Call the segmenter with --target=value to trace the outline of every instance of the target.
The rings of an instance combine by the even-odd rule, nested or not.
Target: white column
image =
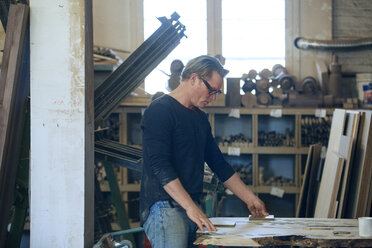
[[[61,0],[55,1],[33,0],[30,3],[31,77],[31,153],[30,174],[31,200],[30,205],[31,227],[31,247],[37,248],[46,247],[91,247],[93,243],[94,222],[93,211],[94,204],[93,157],[93,91],[91,53],[92,39],[91,32],[86,32],[87,28],[91,29],[91,1],[77,0]]]

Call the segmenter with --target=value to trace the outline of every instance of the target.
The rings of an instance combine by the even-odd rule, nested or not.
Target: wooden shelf
[[[243,154],[307,154],[309,148],[307,147],[300,148],[292,147],[264,147],[260,146],[262,147],[238,147],[236,148],[240,148],[240,153]],[[222,153],[227,154],[228,152],[228,147],[224,146],[219,146],[220,149]],[[233,147],[237,147],[235,146],[230,146]]]
[[[240,157],[229,157],[232,163],[243,166],[249,163],[252,169],[252,185],[247,186],[256,194],[270,194],[273,187],[280,188],[297,203],[299,197],[304,156],[308,154],[309,147],[301,146],[301,142],[302,128],[301,124],[302,118],[309,117],[316,117],[319,112],[328,116],[333,114],[334,108],[283,108],[280,106],[274,106],[259,108],[236,108],[217,106],[224,102],[224,97],[220,97],[215,106],[207,107],[203,109],[208,115],[211,126],[212,134],[220,137],[233,136],[241,133],[244,136],[248,137],[249,143],[229,143],[229,145],[219,146],[222,153],[227,154],[229,147],[236,148],[240,148]],[[125,144],[138,142],[140,134],[138,130],[140,118],[149,101],[147,97],[141,98],[136,97],[137,104],[124,103],[114,112],[119,113],[120,119],[120,142]],[[286,146],[274,147],[259,146],[259,131],[275,131],[279,133],[285,133],[287,127],[291,133],[290,142],[285,144],[296,144],[293,146]],[[267,168],[267,170],[272,170],[273,177],[279,176],[292,179],[294,186],[259,185],[261,173],[261,167]],[[128,200],[128,192],[140,192],[140,184],[126,184],[130,179],[126,168],[121,168],[121,180],[124,184],[119,185],[124,200]],[[232,109],[239,109],[240,118],[235,119],[228,116]],[[281,117],[276,118],[271,116],[279,112],[274,110],[281,109]],[[102,185],[103,191],[109,191],[108,185]]]
[[[277,107],[279,108],[272,107],[274,108],[235,108],[231,107],[229,108],[225,107],[221,108],[213,107],[207,107],[203,110],[210,114],[229,114],[232,108],[233,109],[239,109],[241,115],[242,114],[246,114],[251,115],[255,114],[262,115],[270,115],[271,111],[274,109],[281,109],[282,113],[282,115],[315,115],[317,109],[322,109],[326,110],[326,114],[328,115],[332,115],[334,110],[334,108],[283,108],[279,106]]]
[[[255,193],[270,193],[273,187],[279,188],[283,190],[287,194],[296,194],[300,193],[300,188],[295,186],[278,186],[272,185],[274,186],[258,186],[252,187],[252,191]]]
[[[125,184],[123,185],[119,185],[119,188],[121,192],[139,192],[140,190],[140,184]],[[104,192],[109,192],[110,190],[110,186],[109,188],[108,182],[105,181],[100,183],[101,191]]]

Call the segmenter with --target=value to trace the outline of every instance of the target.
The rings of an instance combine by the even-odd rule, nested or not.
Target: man
[[[143,133],[143,170],[140,195],[140,218],[146,234],[151,243],[153,248],[168,247],[174,248],[193,247],[197,228],[203,231],[205,226],[209,231],[216,231],[216,229],[200,208],[200,199],[202,195],[203,185],[204,161],[214,171],[227,188],[246,203],[253,216],[268,216],[263,202],[250,191],[223,157],[211,133],[211,128],[206,114],[199,109],[214,101],[221,90],[223,79],[227,72],[216,58],[209,56],[200,56],[189,61],[183,71],[180,85],[168,95],[164,95],[151,103],[144,113],[141,126]]]

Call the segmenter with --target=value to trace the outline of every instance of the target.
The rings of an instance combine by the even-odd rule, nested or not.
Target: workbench
[[[227,218],[221,217],[219,218],[211,218],[212,223],[216,223],[217,232],[197,232],[197,238],[194,244],[226,246],[238,246],[242,247],[247,246],[253,247],[268,246],[275,246],[288,245],[310,247],[372,247],[372,237],[360,237],[358,227],[358,219],[325,219],[303,218],[276,218],[273,220],[249,220],[249,218]]]

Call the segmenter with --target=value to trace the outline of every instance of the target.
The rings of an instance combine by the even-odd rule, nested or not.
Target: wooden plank
[[[263,217],[257,217],[250,215],[249,216],[249,221],[271,221],[275,220],[275,216],[274,215],[270,215]]]
[[[29,40],[27,24],[28,20],[29,6],[19,4],[10,6],[4,50],[1,74],[0,79],[0,170],[0,212],[2,216],[0,224],[0,247],[3,247],[8,223],[8,218],[13,196],[15,182],[17,161],[19,158],[21,143],[21,132],[18,131],[23,129],[26,98],[29,93],[29,44],[27,41]]]
[[[340,138],[343,133],[346,117],[346,110],[336,109],[333,116],[331,127],[329,140],[327,148],[327,153],[331,151],[334,152],[338,152],[339,150]]]
[[[350,168],[352,165],[352,160],[354,153],[357,138],[359,127],[360,117],[360,113],[358,112],[349,112],[348,110],[349,116],[349,120],[348,125],[347,134],[350,138],[349,144],[348,145],[349,147],[346,160],[345,162],[345,166],[342,181],[342,186],[340,194],[339,205],[338,207],[337,218],[341,218],[343,217],[344,207],[344,199],[348,192],[350,177]],[[341,148],[342,144],[340,144]]]
[[[340,139],[343,133],[346,116],[346,110],[336,109],[334,113],[330,133],[330,135],[326,157],[320,187],[316,205],[314,217],[319,218],[327,218],[329,214],[329,210],[331,205],[331,193],[330,189],[333,189],[336,177],[337,167],[339,159],[338,153],[339,149]]]
[[[317,176],[320,164],[322,162],[320,157],[322,148],[321,144],[315,144],[313,150],[313,155],[312,162],[309,179],[309,183],[306,202],[306,206],[305,217],[313,217],[314,215],[315,204],[316,194],[318,191],[319,184],[318,183]]]
[[[340,169],[340,159],[342,159],[337,153],[333,152],[329,152],[327,155],[325,167],[324,169],[320,187],[316,205],[314,217],[317,218],[328,218],[332,216],[329,216],[331,212],[331,208],[333,205],[332,199],[335,191],[335,186],[337,186],[337,175]],[[338,186],[337,188],[336,195],[338,191]]]
[[[217,227],[233,227],[235,226],[237,221],[243,221],[241,220],[248,222],[249,220],[248,218],[244,218],[234,217],[212,217],[214,218],[209,218],[212,223]]]
[[[337,210],[339,205],[339,201],[337,201],[338,191],[339,193],[340,184],[342,176],[343,170],[344,172],[345,159],[341,157],[339,157],[338,161],[336,174],[335,176],[334,185],[332,189],[330,189],[331,193],[330,201],[330,205],[328,215],[328,217],[333,218],[335,218],[337,213]]]
[[[309,173],[310,167],[310,165],[312,161],[312,156],[314,147],[312,144],[309,148],[309,151],[307,157],[304,173],[303,178],[301,185],[300,195],[299,198],[296,210],[296,217],[304,217],[305,213],[303,212],[307,211],[305,209],[307,196],[309,180],[310,172]]]
[[[350,218],[357,218],[363,216],[369,216],[370,210],[370,201],[372,194],[370,187],[372,175],[372,134],[371,130],[372,118],[372,111],[365,110],[361,110],[362,114],[360,122],[361,123],[353,163],[353,167],[351,172],[350,191],[347,202],[346,209],[345,217]]]

